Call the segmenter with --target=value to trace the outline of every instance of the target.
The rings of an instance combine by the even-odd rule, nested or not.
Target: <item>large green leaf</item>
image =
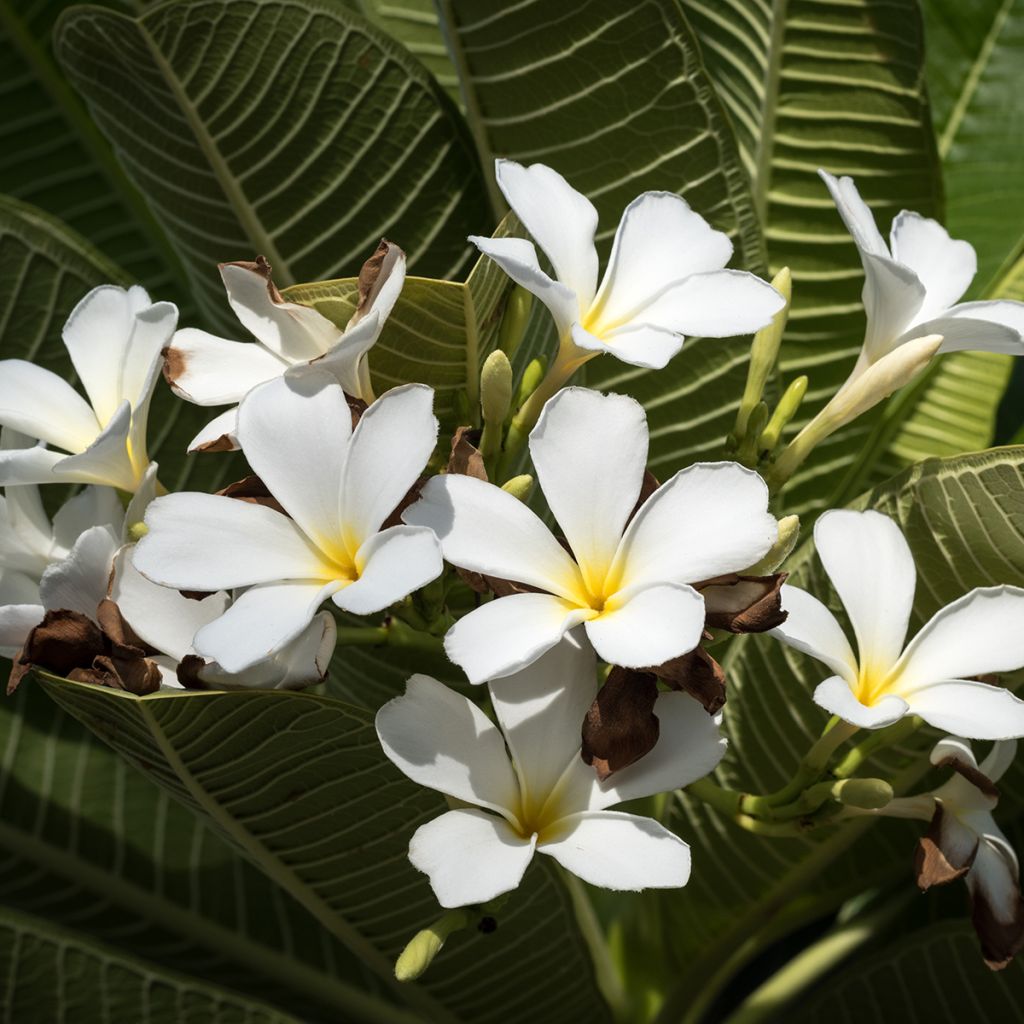
[[[700,994],[710,973],[728,957],[781,914],[822,913],[878,878],[909,863],[912,845],[901,823],[859,823],[805,838],[773,839],[755,836],[727,823],[693,799],[681,794],[671,813],[673,827],[693,845],[694,872],[684,900],[662,900],[659,912],[666,928],[662,937],[676,969],[686,972],[672,1004],[677,1007]],[[914,555],[919,575],[911,628],[916,629],[937,609],[976,586],[1006,583],[1024,586],[1024,504],[1021,500],[1024,448],[1007,448],[948,460],[930,460],[861,498],[856,505],[876,508],[900,521]],[[802,754],[820,733],[828,716],[810,700],[811,691],[826,673],[820,664],[765,636],[737,637],[724,659],[731,688],[725,721],[731,744],[718,774],[721,783],[748,792],[770,792],[788,779]],[[792,560],[793,582],[815,593],[839,613],[841,609],[808,540]],[[935,735],[920,734],[880,762],[883,775],[904,773],[905,782],[917,777],[925,766],[922,754]],[[849,860],[839,860],[854,840],[859,840]],[[834,861],[833,871],[820,875]]]
[[[188,1021],[206,1024],[299,1024],[298,1019],[235,993],[175,973],[163,967],[100,944],[79,933],[21,913],[0,908],[0,973],[5,978],[3,1020],[10,1022],[53,1022],[71,1020],[84,1024],[132,1021],[136,1024],[181,1024]]]
[[[355,273],[385,232],[406,250],[415,269],[439,277],[455,276],[467,263],[466,234],[482,229],[489,217],[476,158],[457,112],[424,67],[363,18],[331,0],[277,0],[256,4],[204,0],[161,4],[136,19],[91,6],[67,11],[56,31],[58,58],[181,255],[202,310],[217,323],[231,323],[215,263],[266,254],[280,286]]]
[[[69,928],[166,968],[199,976],[252,996],[316,1015],[339,1014],[372,1022],[379,1001],[364,991],[362,969],[320,924],[221,839],[208,823],[193,815],[59,709],[34,683],[25,683],[13,697],[0,702],[0,904]]]
[[[1024,42],[1024,2],[1020,0],[977,0],[969,5],[950,0],[928,0],[923,4],[928,46],[928,79],[945,179],[947,203],[946,223],[954,236],[968,239],[978,251],[979,269],[972,292],[973,297],[986,296],[1024,251],[1024,151],[1018,142],[1024,132],[1024,99],[1020,87],[1020,55]]]
[[[74,381],[72,366],[60,338],[61,329],[68,314],[88,290],[101,283],[127,283],[126,275],[71,229],[41,211],[10,198],[0,197],[0,358],[26,358]],[[238,456],[185,456],[188,442],[209,418],[208,411],[181,401],[160,380],[150,413],[150,455],[161,464],[161,479],[171,491],[188,487],[212,490],[241,475]]]
[[[605,1019],[586,949],[574,922],[567,894],[546,864],[534,864],[524,885],[501,913],[501,926],[495,935],[456,935],[421,983],[398,985],[392,974],[393,961],[405,942],[440,913],[424,878],[406,860],[407,843],[415,827],[446,809],[443,799],[408,782],[383,756],[368,712],[329,698],[307,693],[267,692],[160,694],[139,698],[83,685],[50,680],[43,684],[51,696],[164,788],[210,821],[273,881],[302,904],[374,974],[391,996],[434,1024],[461,1020],[481,1024],[527,1016],[538,1024],[576,1019]]]
[[[734,265],[763,270],[763,244],[731,128],[701,64],[697,48],[676,0],[654,0],[628,5],[602,0],[562,5],[530,0],[486,12],[470,0],[447,0],[439,4],[466,99],[466,115],[486,167],[496,155],[552,165],[595,202],[600,214],[598,246],[606,256],[623,207],[645,189],[664,189],[681,193],[699,211],[732,237],[737,249]],[[595,387],[631,392],[646,404],[652,429],[652,466],[662,474],[696,458],[721,453],[742,389],[747,340],[715,341],[694,343],[665,370],[649,374],[605,357],[587,366],[586,382]]]
[[[1024,987],[1024,962],[1017,960],[999,974],[992,974],[983,964],[977,948],[977,940],[969,924],[958,922],[935,925],[903,937],[840,972],[800,1005],[777,1018],[795,1024],[843,1024],[863,1021],[866,1014],[873,1020],[899,1020],[908,1024],[961,1024],[965,1021],[1020,1021]]]
[[[816,172],[820,166],[836,174],[852,174],[883,228],[902,207],[933,215],[939,212],[941,182],[924,83],[922,27],[917,2],[910,0],[881,4],[868,0],[836,4],[826,0],[800,0],[770,4],[757,0],[681,0],[698,36],[706,65],[733,120],[763,226],[772,270],[788,264],[794,273],[794,306],[781,356],[786,377],[807,373],[811,381],[804,413],[812,414],[830,397],[849,372],[864,335],[864,316],[860,301],[862,274],[857,252]],[[827,505],[862,452],[876,417],[868,415],[823,444],[790,490],[789,501],[796,507]]]
[[[33,3],[0,0],[0,67],[4,70],[0,90],[7,113],[0,128],[0,193],[7,193],[61,218],[140,281],[169,299],[174,274],[180,284],[181,269],[142,197],[121,171],[109,146],[54,62],[50,40],[54,23],[69,3],[65,0],[39,0]],[[129,9],[130,3],[109,4]]]

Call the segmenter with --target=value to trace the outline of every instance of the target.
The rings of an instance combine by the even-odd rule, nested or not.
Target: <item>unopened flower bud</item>
[[[495,350],[488,356],[483,365],[481,373],[481,405],[485,424],[501,425],[508,415],[512,400],[513,378],[512,368],[507,355],[502,350]]]
[[[533,305],[533,295],[522,286],[516,285],[509,295],[499,330],[498,348],[510,358],[514,355],[523,339]]]
[[[395,978],[401,982],[410,982],[416,980],[425,972],[442,948],[446,940],[452,933],[466,927],[470,921],[466,910],[452,910],[429,927],[418,932],[406,946],[395,963]]]
[[[800,523],[798,515],[789,515],[778,520],[778,533],[776,541],[760,561],[743,571],[740,575],[751,576],[759,576],[775,572],[789,556],[796,545],[800,532]]]
[[[524,370],[517,394],[515,403],[517,408],[533,393],[544,378],[547,368],[547,360],[543,357],[537,357],[530,362]]]
[[[887,781],[875,778],[854,778],[837,782],[832,789],[833,799],[846,806],[867,810],[878,810],[884,808],[893,800],[894,794],[892,787]]]
[[[528,474],[523,474],[512,478],[501,485],[501,489],[511,494],[521,501],[525,501],[528,497],[533,484],[533,477]]]
[[[793,418],[799,409],[807,390],[808,384],[808,376],[800,376],[790,383],[779,402],[768,423],[761,434],[758,447],[762,451],[772,452],[778,443],[784,428]]]

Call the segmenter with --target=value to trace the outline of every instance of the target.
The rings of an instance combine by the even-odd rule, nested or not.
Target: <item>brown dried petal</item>
[[[641,758],[656,745],[661,725],[653,710],[658,693],[657,682],[653,675],[616,666],[612,668],[607,680],[599,691],[583,722],[581,756],[585,762],[593,767],[602,781]]]
[[[106,656],[98,656],[93,660],[92,673],[95,678],[81,680],[139,695],[143,695],[157,691],[160,686],[160,673],[155,663],[143,657],[125,658]],[[74,670],[69,678],[88,674],[80,670]]]
[[[396,526],[402,525],[402,515],[406,509],[419,500],[423,487],[428,480],[429,476],[420,476],[402,498],[397,506],[384,521],[381,526],[381,530],[387,529]]]
[[[273,282],[272,277],[272,267],[264,255],[258,255],[254,261],[231,261],[218,266],[235,266],[257,274],[265,279],[270,300],[276,304],[284,304],[285,300]]]
[[[480,431],[468,426],[458,427],[454,434],[451,443],[451,452],[446,470],[449,474],[465,475],[486,481],[488,477],[482,456],[477,446],[480,439]]]
[[[763,576],[733,575],[697,585],[705,601],[707,626],[735,633],[750,633],[765,632],[782,624],[788,615],[781,607],[781,588],[789,574],[784,572]]]
[[[372,308],[380,291],[391,275],[395,266],[404,255],[400,247],[383,238],[370,258],[364,262],[358,277],[358,307],[350,322],[354,324],[363,318]]]
[[[196,655],[189,654],[182,658],[176,669],[177,678],[184,688],[192,690],[209,690],[208,684],[200,678],[199,673],[206,665],[206,660]]]
[[[986,889],[980,885],[971,885],[970,889],[971,897],[971,918],[973,926],[978,936],[985,964],[993,971],[1003,970],[1024,947],[1024,900],[1018,887],[1012,896],[1013,902],[1008,921],[999,917]]]
[[[97,621],[101,629],[108,639],[113,653],[120,657],[135,657],[156,653],[155,649],[146,644],[134,631],[124,618],[118,606],[110,598],[105,598],[97,608]]]
[[[90,618],[77,612],[64,609],[47,611],[42,622],[31,631],[19,659],[22,664],[39,666],[57,675],[66,676],[75,668],[91,665],[94,658],[107,652],[107,645],[102,631]]]
[[[726,702],[726,678],[723,668],[702,647],[698,647],[688,653],[647,670],[676,690],[686,692],[699,701],[709,714],[717,714]]]
[[[368,408],[368,404],[365,400],[347,394],[347,391],[344,395],[350,412],[352,430],[354,431],[360,420]]]
[[[936,762],[936,767],[948,768],[958,773],[981,792],[991,798],[997,800],[999,796],[998,788],[977,766],[952,755],[949,755]]]
[[[230,434],[221,434],[215,439],[198,445],[191,451],[204,453],[215,452],[228,452],[238,450],[238,446]]]
[[[219,495],[270,508],[285,515],[289,515],[269,491],[261,478],[256,475],[250,475],[228,485],[215,493]]]
[[[936,809],[927,833],[919,840],[915,851],[914,868],[917,884],[923,892],[935,885],[944,885],[966,875],[974,861],[978,850],[978,840],[975,836],[973,844],[963,842],[955,818],[946,815],[940,803],[936,803]]]

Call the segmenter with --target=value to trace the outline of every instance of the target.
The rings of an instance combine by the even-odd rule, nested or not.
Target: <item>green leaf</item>
[[[0,191],[44,209],[90,239],[91,243],[153,290],[165,293],[182,282],[182,270],[142,197],[120,169],[109,146],[54,62],[50,39],[54,23],[68,4],[65,0],[45,0],[31,4],[0,0],[0,67],[4,68],[3,95],[7,114],[0,129]]]
[[[280,286],[356,273],[385,232],[408,252],[412,268],[439,277],[455,276],[468,262],[466,235],[488,223],[486,203],[476,159],[456,110],[421,64],[358,15],[328,0],[277,0],[256,4],[204,0],[161,4],[135,19],[93,6],[67,11],[56,29],[58,59],[182,257],[199,304],[207,317],[236,331],[214,264],[264,253]]]
[[[222,840],[208,824],[181,806],[59,709],[34,682],[27,682],[0,707],[0,904],[65,927],[166,968],[192,974],[266,1000],[314,1014],[329,1011],[372,1022],[379,1001],[357,987],[362,970],[314,919]]]
[[[817,172],[819,166],[838,174],[852,174],[885,233],[892,217],[904,207],[934,216],[940,209],[941,179],[924,82],[922,24],[916,0],[880,4],[867,0],[837,4],[824,0],[769,4],[753,0],[681,0],[700,42],[706,66],[735,124],[744,164],[752,180],[754,203],[762,222],[772,272],[787,264],[794,273],[794,306],[782,350],[782,369],[787,378],[807,373],[811,383],[801,416],[790,428],[795,430],[832,395],[848,374],[864,336],[864,315],[860,300],[863,276],[857,252]],[[787,494],[795,510],[835,503],[835,490],[861,454],[879,412],[863,417],[828,441],[812,457]]]
[[[390,388],[410,382],[423,383],[435,388],[435,411],[446,428],[464,424],[478,418],[480,365],[494,347],[511,281],[493,261],[482,256],[473,267],[464,284],[409,276],[379,340],[368,356],[375,393],[379,395]],[[291,300],[312,306],[342,328],[354,313],[358,303],[356,278],[296,285],[284,293]],[[519,233],[515,219],[509,216],[496,233],[499,237]],[[448,439],[442,435],[440,444],[443,448]]]
[[[358,11],[404,46],[428,68],[440,84],[456,103],[460,102],[458,78],[448,54],[433,0],[343,0],[347,5]]]
[[[1020,55],[1024,42],[1024,2],[1020,0],[979,0],[967,5],[951,0],[929,0],[923,5],[928,45],[928,79],[945,179],[947,202],[946,223],[954,237],[967,238],[978,251],[979,269],[971,294],[974,298],[989,295],[1002,277],[1024,252],[1024,226],[1014,213],[1024,208],[1024,151],[1018,142],[1024,132],[1024,99],[1020,87]]]
[[[439,6],[466,98],[467,119],[486,169],[497,155],[552,165],[595,202],[600,215],[597,244],[606,257],[623,208],[644,190],[663,189],[681,193],[694,207],[733,239],[737,250],[733,264],[763,271],[763,242],[730,125],[700,61],[698,49],[676,0],[655,0],[627,6],[596,0],[564,6],[532,0],[485,13],[471,0],[444,0]],[[651,426],[652,467],[663,475],[694,459],[721,453],[742,392],[748,339],[694,342],[667,369],[652,374],[604,357],[587,366],[585,379],[588,386],[632,393],[646,405]],[[492,181],[492,198],[497,210],[504,207]]]
[[[329,698],[308,693],[264,692],[157,694],[143,698],[52,679],[42,682],[50,696],[179,800],[209,820],[276,884],[306,908],[374,974],[395,999],[435,1024],[462,1020],[479,1024],[527,1015],[538,1024],[576,1019],[605,1020],[589,960],[570,910],[569,899],[548,864],[534,863],[524,884],[501,913],[496,934],[462,933],[454,937],[420,983],[401,985],[392,976],[393,961],[411,935],[440,915],[425,878],[406,861],[407,844],[416,827],[447,809],[443,799],[408,782],[383,756],[368,712]]]
[[[4,995],[5,1021],[54,1021],[73,1020],[85,1024],[129,1021],[141,1024],[178,1024],[186,1020],[222,1024],[300,1024],[298,1019],[240,995],[176,973],[113,948],[99,944],[87,936],[5,908],[0,908],[0,972],[6,980]]]
[[[1002,972],[994,974],[984,966],[971,925],[963,922],[937,924],[904,937],[843,970],[804,1002],[786,1013],[785,1020],[800,1024],[840,1024],[862,1020],[868,1006],[872,1020],[899,1020],[911,1024],[972,1021],[1008,1021],[1018,1019],[1024,992],[1024,961],[1014,961]]]
[[[71,381],[75,379],[71,362],[60,339],[63,323],[76,304],[91,288],[104,283],[129,284],[128,277],[79,235],[46,213],[7,197],[0,198],[0,357],[28,359]],[[160,380],[150,412],[149,449],[152,458],[160,463],[160,479],[171,491],[186,488],[213,490],[242,475],[240,458],[232,455],[211,457],[185,455],[188,442],[209,418],[209,411],[179,400]],[[64,489],[48,488],[62,494]]]
[[[867,820],[803,838],[775,839],[755,836],[730,824],[683,793],[672,806],[672,826],[692,845],[694,869],[684,900],[662,901],[663,939],[676,969],[686,972],[671,1005],[677,1007],[707,992],[707,977],[732,955],[751,955],[758,950],[757,932],[780,916],[794,926],[826,911],[911,860],[912,844],[904,824]],[[975,587],[1004,583],[1024,586],[1024,505],[1019,498],[1024,448],[1006,448],[947,460],[928,460],[859,499],[855,506],[876,508],[900,522],[914,555],[919,577],[911,626],[912,633],[938,609]],[[751,793],[771,792],[789,779],[800,757],[823,730],[828,715],[810,700],[813,689],[828,673],[819,663],[766,636],[747,635],[733,641],[724,660],[731,687],[725,721],[731,744],[717,776],[724,785]],[[927,729],[879,761],[870,771],[911,783],[928,767],[923,754],[936,737]],[[841,615],[841,609],[808,539],[790,562],[791,581],[815,594]],[[850,859],[840,860],[856,839]]]

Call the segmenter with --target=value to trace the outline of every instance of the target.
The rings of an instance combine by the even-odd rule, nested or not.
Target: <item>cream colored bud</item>
[[[759,576],[775,572],[791,554],[799,538],[800,530],[800,523],[798,515],[788,515],[778,520],[778,535],[776,541],[761,560],[743,571],[741,575]]]
[[[499,350],[495,350],[485,360],[481,373],[481,406],[485,423],[502,424],[510,411],[513,387],[513,371],[507,355]]]
[[[454,932],[466,927],[470,919],[466,910],[454,910],[449,912],[428,928],[422,930],[413,937],[399,956],[395,965],[395,978],[401,982],[410,982],[416,980],[425,972],[442,948],[447,938]]]
[[[511,494],[521,501],[526,501],[533,485],[533,477],[528,474],[523,474],[512,478],[501,485],[501,489]]]
[[[846,806],[867,810],[879,810],[886,807],[893,799],[894,793],[891,785],[885,780],[874,778],[855,778],[837,782],[832,789],[832,795],[835,800]]]
[[[533,294],[517,284],[509,295],[499,330],[498,348],[510,357],[514,355],[523,340],[533,304]]]

